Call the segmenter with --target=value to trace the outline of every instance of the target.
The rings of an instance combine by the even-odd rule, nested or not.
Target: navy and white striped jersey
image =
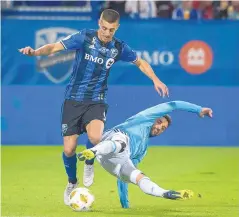
[[[137,60],[136,52],[131,49],[126,43],[120,40],[115,38],[110,42],[106,44],[100,41],[97,35],[97,30],[84,29],[63,39],[61,42],[65,49],[70,50],[76,50],[75,60],[74,61],[71,78],[68,85],[67,85],[65,97],[67,99],[73,99],[79,101],[85,101],[106,102],[107,90],[107,80],[111,66],[116,62],[120,60],[128,62],[133,62]]]

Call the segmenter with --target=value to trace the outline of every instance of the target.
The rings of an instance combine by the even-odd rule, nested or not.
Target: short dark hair
[[[163,117],[167,120],[168,124],[168,126],[170,126],[172,122],[172,119],[170,115],[164,115]]]
[[[118,12],[112,9],[106,9],[102,12],[101,17],[103,19],[109,23],[113,23],[119,20],[120,18],[120,16]]]

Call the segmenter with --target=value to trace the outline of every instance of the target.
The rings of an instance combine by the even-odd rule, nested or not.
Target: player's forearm
[[[195,113],[200,113],[202,108],[202,107],[195,104],[193,104],[188,102],[182,101],[173,101],[168,103],[173,107],[173,110],[182,110]]]
[[[183,101],[171,101],[166,103],[160,104],[154,107],[152,107],[151,112],[151,113],[155,115],[160,114],[166,114],[171,112],[175,110],[180,110],[190,112],[196,113],[200,113],[202,108],[203,107],[199,106],[198,105]]]
[[[46,56],[52,54],[56,52],[54,49],[55,48],[55,44],[47,44],[35,50],[34,55],[35,56]]]
[[[141,59],[140,59],[139,63],[137,65],[141,71],[153,81],[157,79],[159,78],[155,75],[155,74],[152,68],[145,60]]]
[[[154,121],[159,117],[163,116],[175,110],[181,110],[189,112],[200,113],[202,108],[203,107],[194,104],[182,101],[170,101],[172,102],[163,103],[150,108],[143,111],[138,114],[142,117],[140,118],[144,117],[145,120],[150,120]]]

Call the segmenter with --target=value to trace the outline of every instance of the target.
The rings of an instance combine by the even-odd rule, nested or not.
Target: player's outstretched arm
[[[139,58],[134,62],[139,68],[139,69],[153,81],[155,89],[160,95],[161,96],[169,96],[169,91],[167,86],[161,81],[160,80],[155,74],[149,63],[144,60],[140,58]]]
[[[119,179],[117,179],[117,184],[119,197],[122,208],[130,208],[130,205],[128,197],[128,183],[126,183],[122,181]],[[140,157],[142,158],[136,158],[132,159],[132,161],[135,167],[137,167],[137,166],[144,156]]]
[[[58,52],[62,50],[64,50],[64,48],[62,44],[63,43],[58,42],[57,43],[47,44],[35,50],[32,48],[28,46],[24,48],[19,49],[18,51],[23,54],[29,56],[45,56]]]
[[[209,108],[203,108],[200,106],[188,102],[182,101],[170,101],[172,102],[163,103],[147,109],[137,114],[134,118],[138,116],[141,120],[142,121],[143,119],[147,121],[153,120],[152,121],[154,122],[157,118],[165,115],[175,110],[182,110],[184,111],[196,113],[201,117],[207,116],[212,117],[212,110]]]
[[[119,197],[122,208],[128,208],[130,207],[129,203],[128,194],[128,183],[126,183],[122,181],[119,179],[117,179],[117,184]]]

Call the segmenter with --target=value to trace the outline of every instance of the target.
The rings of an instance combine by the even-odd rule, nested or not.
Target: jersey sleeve
[[[76,33],[70,35],[60,41],[62,45],[63,45],[66,50],[75,50],[80,49],[82,48],[85,36],[85,31],[83,30],[81,31],[80,31]]]
[[[127,62],[135,62],[137,60],[137,56],[136,52],[129,47],[126,43],[123,43],[122,46],[122,52],[120,58],[120,60]]]
[[[154,123],[154,121],[158,118],[170,113],[175,110],[181,110],[189,112],[198,113],[200,113],[202,109],[202,107],[188,102],[182,101],[170,101],[172,102],[163,103],[150,108],[143,111],[132,117],[135,119],[136,119],[141,122],[148,121]]]
[[[119,197],[122,208],[129,208],[128,190],[128,183],[126,183],[122,181],[119,179],[117,179],[117,184]]]
[[[136,156],[136,157],[132,159],[132,161],[136,168],[137,166],[142,160],[145,156],[147,152],[144,152],[142,155],[138,156]]]

